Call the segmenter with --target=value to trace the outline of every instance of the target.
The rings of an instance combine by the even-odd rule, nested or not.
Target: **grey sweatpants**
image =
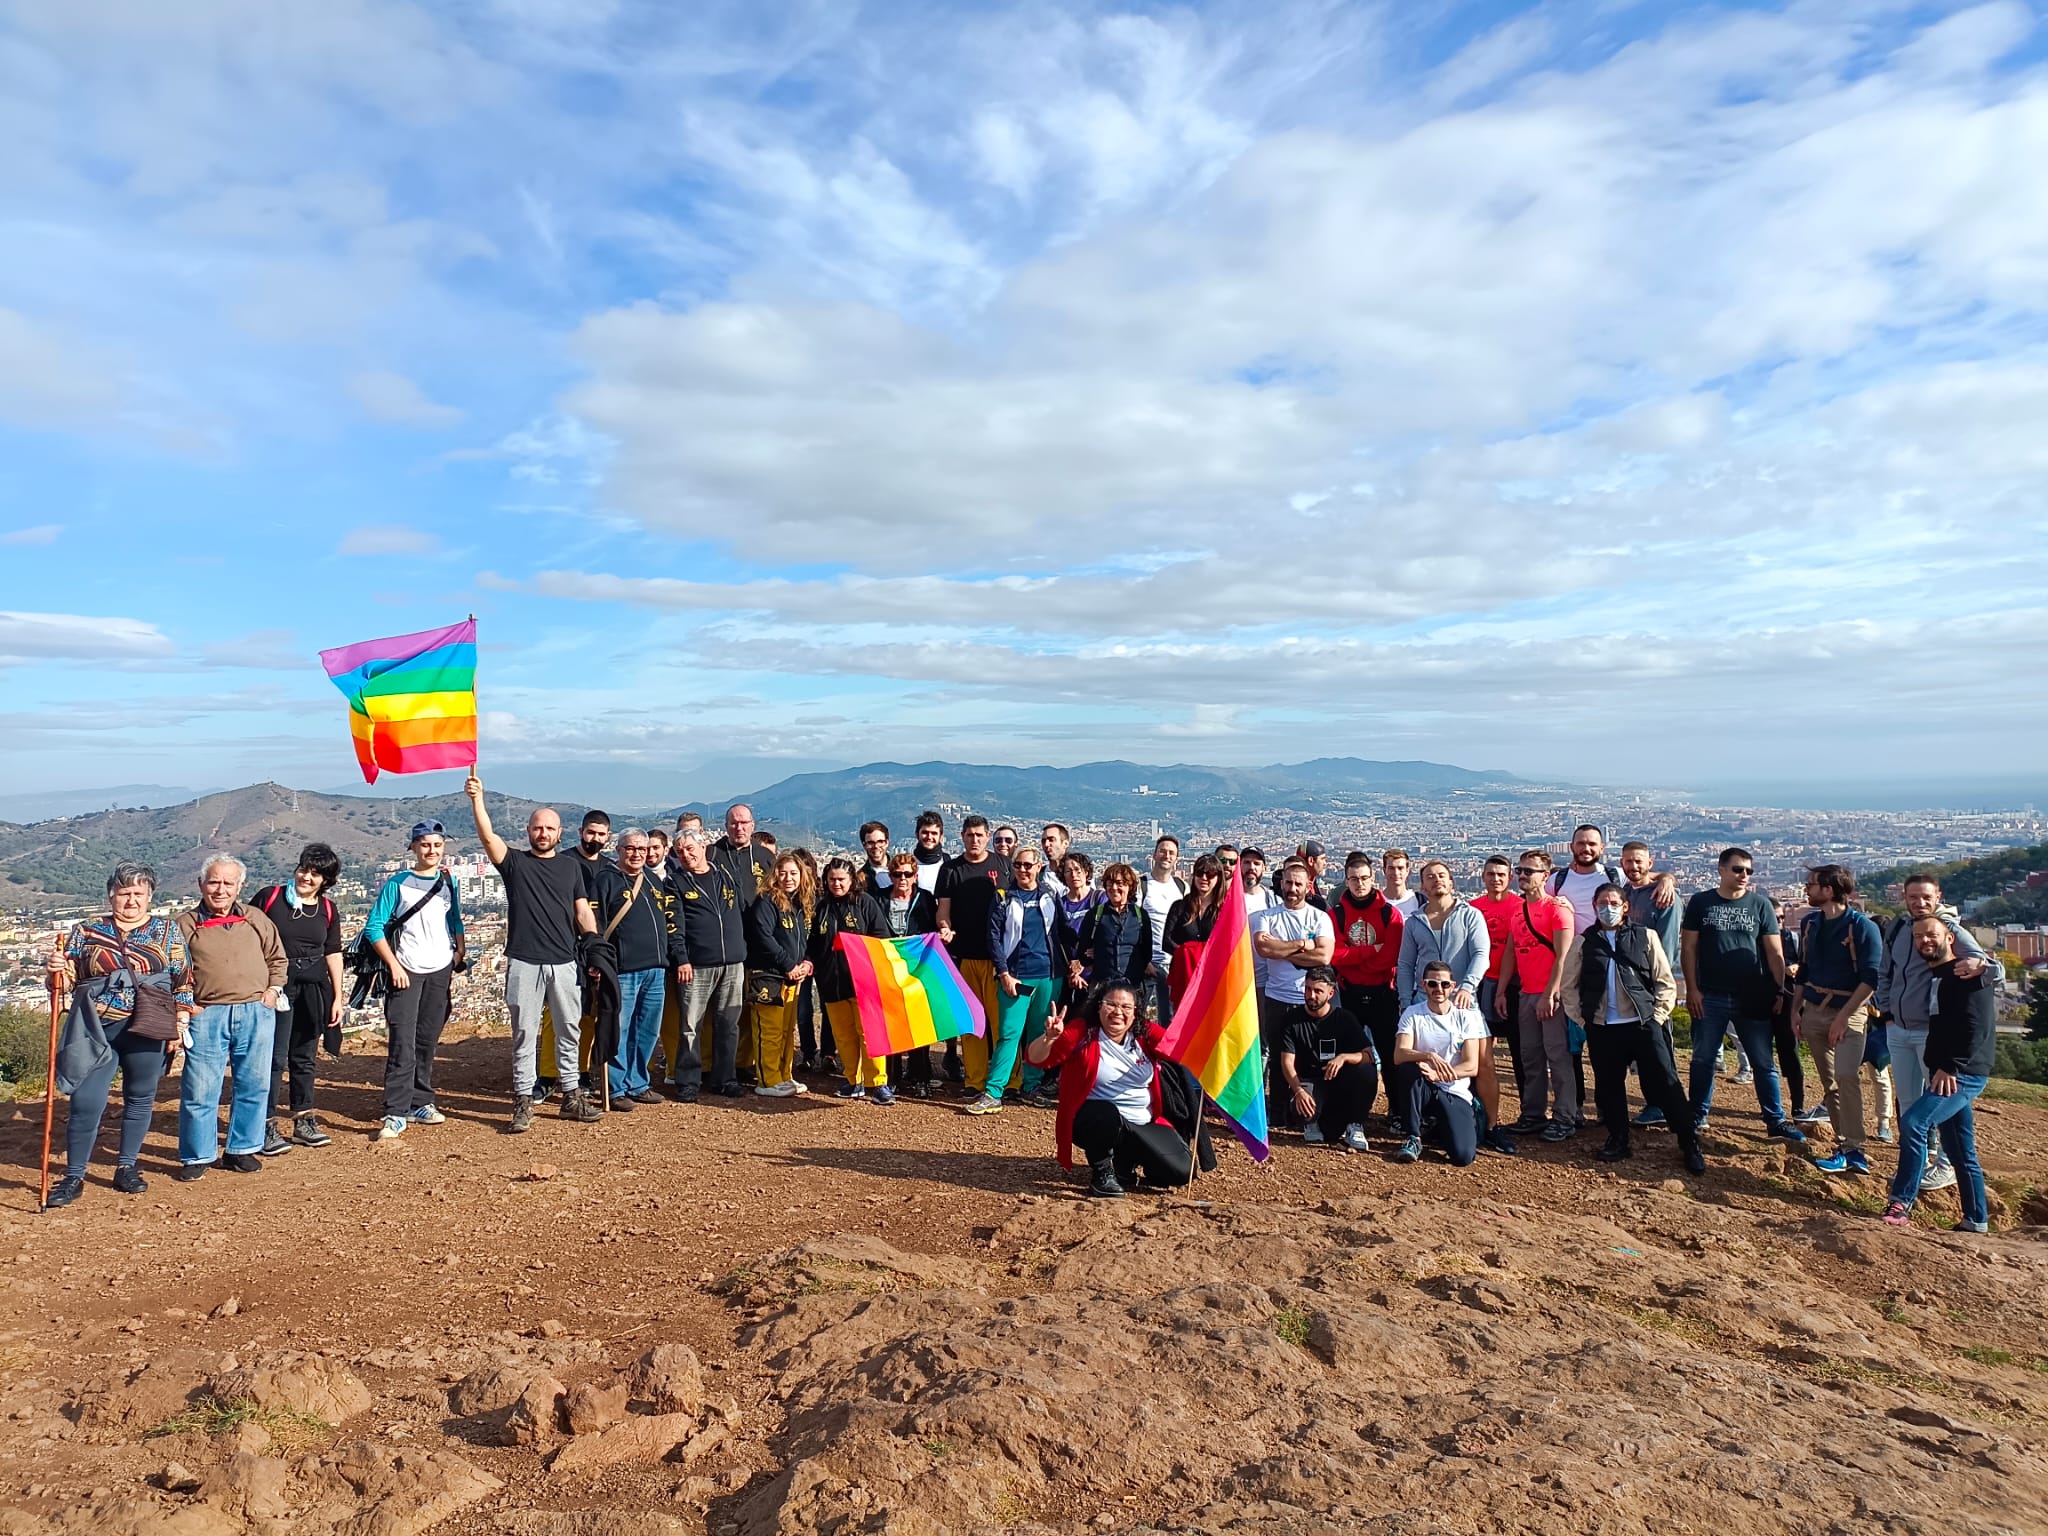
[[[556,1073],[563,1084],[572,1086],[580,1082],[581,979],[574,961],[552,965],[508,959],[506,975],[506,1002],[513,1038],[513,1094],[530,1096],[536,1084],[538,1047],[544,1005],[552,1014],[556,1052]]]

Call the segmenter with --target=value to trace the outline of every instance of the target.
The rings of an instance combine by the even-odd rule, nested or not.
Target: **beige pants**
[[[1863,1151],[1865,1135],[1865,1111],[1861,1071],[1866,1042],[1868,1005],[1861,1006],[1848,1016],[1840,1040],[1830,1046],[1828,1030],[1838,1010],[1838,1001],[1818,1001],[1802,996],[1799,1032],[1813,1059],[1839,1151]]]

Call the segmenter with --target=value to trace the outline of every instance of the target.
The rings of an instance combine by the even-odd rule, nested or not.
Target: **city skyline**
[[[2026,165],[2048,148],[2048,23],[2017,2],[1932,7],[1252,4],[581,4],[81,0],[0,9],[0,124],[11,144],[0,258],[0,796],[97,785],[346,784],[354,774],[344,713],[315,651],[478,615],[484,766],[578,760],[687,770],[888,760],[1262,764],[1323,755],[1430,759],[1558,782],[1831,797],[2028,803],[2048,726],[2006,661],[2048,639],[2040,421],[2048,412],[2048,221]]]

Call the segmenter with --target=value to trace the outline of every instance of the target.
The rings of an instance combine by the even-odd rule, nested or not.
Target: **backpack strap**
[[[268,900],[259,900],[258,906],[267,915],[271,913],[282,890],[282,886],[272,886],[265,894]]]

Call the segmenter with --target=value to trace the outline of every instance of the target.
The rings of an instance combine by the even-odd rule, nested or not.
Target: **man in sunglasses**
[[[1731,1027],[1743,1042],[1753,1069],[1760,1112],[1771,1137],[1802,1144],[1806,1137],[1784,1116],[1772,1051],[1772,1015],[1786,975],[1780,925],[1771,899],[1753,889],[1754,859],[1749,850],[1732,846],[1719,855],[1719,886],[1692,895],[1681,923],[1683,967],[1688,1011],[1692,1021],[1690,1104],[1698,1130],[1704,1129],[1710,1112],[1722,1042]]]

